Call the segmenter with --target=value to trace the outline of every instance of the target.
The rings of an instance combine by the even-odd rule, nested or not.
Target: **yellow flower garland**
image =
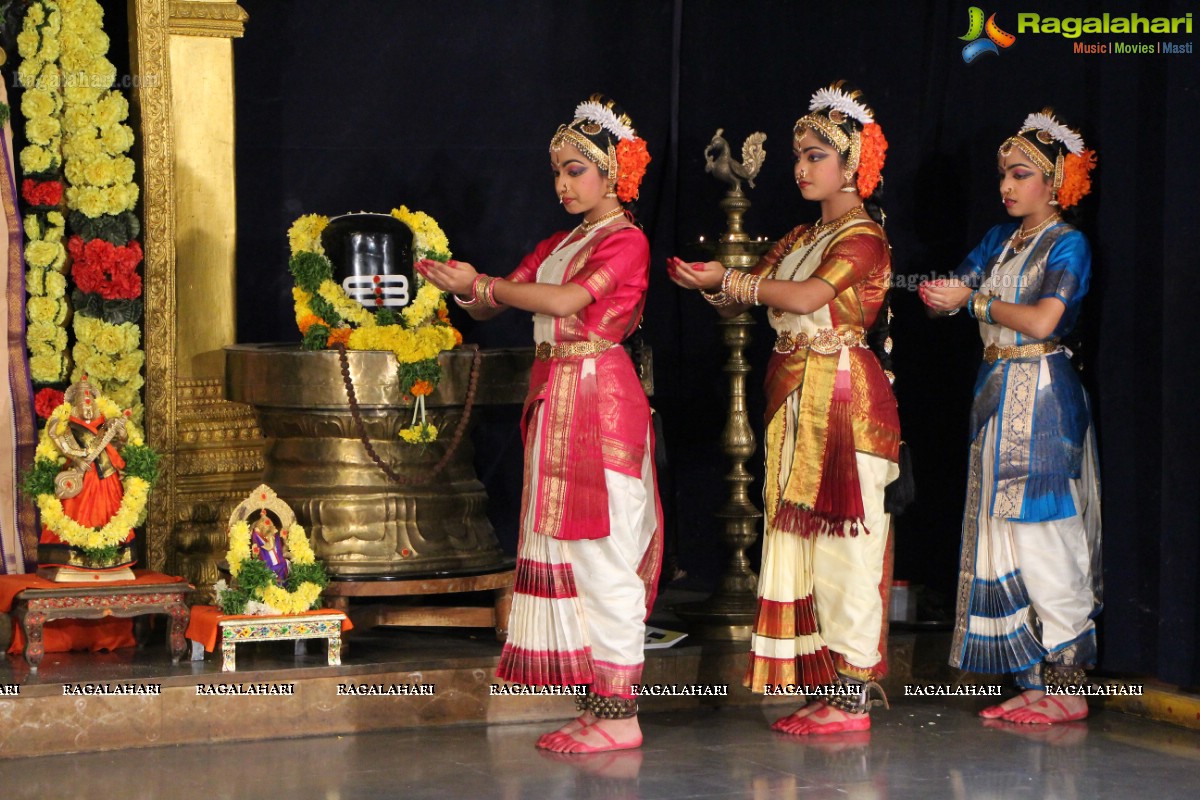
[[[62,78],[57,62],[61,51],[62,14],[57,0],[41,0],[28,6],[17,42],[22,61],[18,69],[18,82],[27,89],[22,97],[21,110],[26,120],[26,134],[29,144],[20,152],[19,159],[23,172],[32,175],[54,172],[62,165],[63,133],[59,116],[63,109]],[[30,299],[27,308],[28,327],[26,341],[29,350],[31,379],[37,384],[55,383],[66,379],[71,367],[67,352],[68,339],[65,328],[68,308],[65,296],[66,280],[60,273],[67,268],[67,254],[62,242],[65,231],[65,219],[59,211],[50,211],[42,221],[41,214],[30,214],[25,218],[27,276],[26,285]]]
[[[339,284],[332,280],[323,280],[316,292],[345,322],[339,327],[330,326],[312,311],[313,294],[298,286],[293,287],[294,312],[298,327],[305,333],[311,324],[321,323],[330,329],[329,343],[340,340],[351,350],[377,350],[392,351],[400,365],[436,360],[441,352],[450,350],[461,343],[461,334],[446,321],[445,293],[418,274],[416,278],[417,290],[413,300],[400,314],[404,324],[379,325],[374,314],[357,301],[350,298]],[[391,212],[392,216],[404,223],[414,234],[414,251],[418,257],[436,256],[450,258],[449,241],[435,220],[423,212],[411,210],[402,205]],[[287,232],[292,256],[311,252],[325,258],[320,236],[330,221],[328,216],[309,214],[298,218]],[[425,420],[424,397],[416,397],[413,425],[399,431],[399,436],[408,443],[426,443],[436,440],[438,429]]]
[[[305,580],[293,592],[274,584],[256,589],[253,596],[258,600],[281,614],[290,615],[302,613],[312,607],[322,592],[321,586]],[[249,523],[243,520],[234,524],[229,530],[230,546],[226,558],[231,574],[236,578],[241,572],[245,562],[255,558],[251,551]],[[292,525],[286,532],[286,548],[293,564],[307,565],[315,563],[316,559],[303,527],[297,523]]]
[[[63,94],[62,115],[64,170],[68,183],[64,194],[68,207],[93,219],[134,210],[139,196],[139,186],[134,182],[135,164],[127,154],[134,143],[134,132],[126,123],[130,105],[119,89],[110,89],[117,71],[107,57],[109,38],[102,30],[103,10],[97,0],[62,0],[61,56],[58,62],[68,80]],[[98,318],[75,315],[73,327],[76,343],[71,352],[74,364],[72,379],[88,373],[102,382],[111,398],[131,409],[134,419],[140,420],[144,412],[139,393],[145,381],[141,374],[145,359],[139,325],[130,322],[114,325]]]
[[[94,549],[116,546],[125,543],[131,530],[143,521],[147,503],[150,486],[144,479],[130,475],[122,475],[123,496],[117,511],[104,526],[98,529],[85,526],[67,516],[60,500],[52,493],[39,494],[36,499],[43,524],[67,544],[76,547]],[[67,424],[72,411],[71,403],[63,402],[55,408],[42,431],[34,457],[64,464],[66,460],[50,439],[50,430],[59,430]],[[113,419],[124,414],[119,406],[105,395],[97,398],[97,407],[106,419]],[[144,444],[141,431],[131,419],[126,421],[127,443],[133,445]]]

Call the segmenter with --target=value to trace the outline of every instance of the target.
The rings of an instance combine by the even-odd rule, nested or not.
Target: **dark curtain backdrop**
[[[1104,482],[1106,608],[1101,618],[1102,666],[1111,671],[1154,675],[1178,684],[1200,684],[1199,487],[1188,462],[1200,445],[1192,402],[1200,383],[1193,350],[1198,238],[1195,216],[1200,55],[1077,55],[1062,36],[1023,34],[1010,49],[966,65],[960,55],[969,2],[822,5],[784,1],[636,0],[571,1],[241,0],[251,17],[245,38],[236,42],[240,340],[247,342],[294,340],[285,230],[301,213],[388,209],[403,202],[439,219],[458,258],[503,274],[542,238],[573,223],[555,204],[547,161],[548,138],[591,91],[607,92],[626,106],[654,156],[637,211],[653,244],[653,273],[643,333],[655,352],[656,397],[669,463],[663,486],[679,563],[695,585],[710,586],[722,563],[715,512],[725,494],[719,439],[725,408],[724,355],[712,309],[667,281],[661,260],[721,231],[721,186],[703,172],[702,150],[718,126],[736,148],[752,130],[766,131],[768,158],[746,220],[750,233],[774,238],[819,212],[800,199],[791,180],[790,134],[813,89],[841,77],[863,88],[890,142],[884,198],[897,275],[908,278],[950,271],[991,226],[1005,219],[996,193],[995,150],[1029,113],[1050,104],[1100,151],[1095,191],[1083,204],[1080,223],[1094,246],[1094,284],[1085,306],[1078,354],[1095,404]],[[937,322],[925,318],[915,292],[903,285],[894,293],[897,388],[906,438],[912,449],[920,499],[897,523],[897,576],[926,586],[927,614],[950,614],[965,480],[967,414],[979,352],[978,335],[965,315]],[[520,472],[515,409],[488,411],[476,435],[478,469],[492,496],[490,514],[506,547],[514,549]],[[1015,33],[1017,11],[1060,16],[1128,14],[1181,16],[1194,8],[1183,2],[1041,2],[993,4],[1001,27]],[[512,313],[483,327],[456,316],[468,340],[501,347],[529,343],[529,316]],[[752,349],[756,390],[771,337],[761,317]],[[1084,37],[1088,40],[1193,42],[1193,38],[1146,35]],[[761,396],[754,391],[751,409],[760,432]]]

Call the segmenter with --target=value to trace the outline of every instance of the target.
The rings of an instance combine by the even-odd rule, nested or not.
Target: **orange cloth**
[[[64,619],[48,621],[43,627],[43,643],[45,652],[65,652],[73,650],[99,651],[133,646],[135,642],[132,632],[132,619],[79,620]],[[0,575],[0,612],[10,612],[16,595],[28,589],[56,589],[86,587],[103,588],[179,583],[183,578],[145,570],[135,570],[135,580],[106,583],[54,582],[33,574]],[[24,648],[24,635],[19,625],[14,624],[11,644],[7,653],[20,655]]]
[[[234,620],[251,620],[268,618],[274,619],[284,615],[259,616],[253,615],[223,615],[216,606],[199,606],[192,606],[188,627],[185,634],[188,639],[202,643],[207,652],[212,652],[216,645],[220,622]],[[319,615],[338,614],[342,615],[341,629],[343,633],[352,630],[353,626],[349,618],[342,612],[331,609],[320,609],[307,611],[297,615],[287,615],[297,617]]]
[[[168,575],[147,570],[134,570],[135,577],[134,581],[118,581],[106,583],[80,582],[54,582],[30,573],[0,576],[0,612],[6,613],[11,611],[13,601],[16,595],[28,589],[64,589],[84,587],[106,588],[176,583],[185,581],[182,577]]]
[[[43,625],[43,647],[45,653],[77,651],[95,652],[135,646],[136,642],[133,632],[133,620],[129,618],[107,618],[103,619],[62,619],[49,621]],[[18,656],[23,654],[25,645],[24,633],[19,625],[14,625],[11,643],[7,652]]]

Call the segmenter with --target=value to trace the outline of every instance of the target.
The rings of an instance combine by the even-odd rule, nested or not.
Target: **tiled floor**
[[[546,725],[466,726],[414,729],[391,733],[57,756],[0,762],[0,781],[4,798],[217,798],[301,800],[480,798],[842,798],[866,800],[916,798],[1136,798],[1140,800],[1200,797],[1200,734],[1112,712],[1098,712],[1087,722],[1051,727],[987,727],[971,713],[978,703],[944,704],[908,701],[876,713],[873,731],[827,737],[789,737],[770,732],[766,725],[779,709],[732,708],[643,715],[646,743],[641,750],[591,756],[554,756],[534,749],[533,739]]]

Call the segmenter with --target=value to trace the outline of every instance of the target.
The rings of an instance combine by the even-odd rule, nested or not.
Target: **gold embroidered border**
[[[838,364],[838,355],[825,356],[810,354],[804,382],[800,389],[795,452],[789,477],[783,492],[783,500],[803,507],[812,508],[815,504],[821,484],[827,439],[828,419]]]
[[[571,421],[575,412],[575,401],[581,378],[582,367],[580,362],[561,361],[555,364],[547,388],[547,398],[542,410],[542,435],[538,450],[539,468],[536,507],[537,532],[554,538],[561,532],[564,519],[567,487],[563,476],[568,468],[571,448]]]
[[[996,491],[991,510],[991,516],[1003,518],[1020,517],[1030,467],[1029,454],[1040,362],[1032,363],[1010,363],[1006,365],[1005,391],[1001,400],[1000,413],[1001,430],[998,443],[998,459],[996,481]]]

